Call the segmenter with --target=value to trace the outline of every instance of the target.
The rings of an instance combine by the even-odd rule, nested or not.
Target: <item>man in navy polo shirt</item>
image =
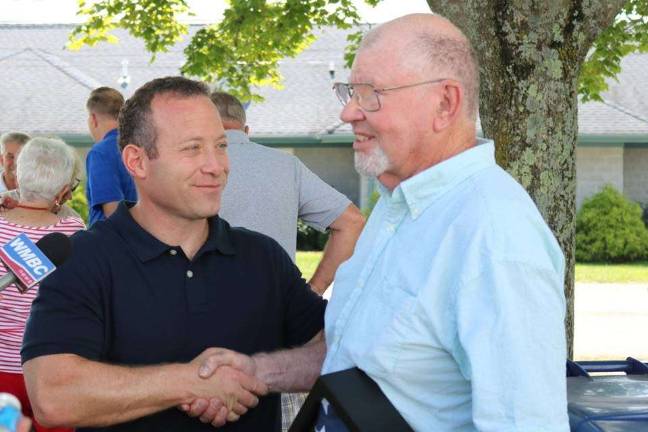
[[[135,186],[131,177],[124,167],[117,142],[118,134],[118,114],[125,100],[120,92],[110,87],[99,87],[91,92],[86,104],[88,115],[88,128],[91,135],[96,142],[89,152],[86,158],[86,169],[87,177],[86,192],[89,209],[89,226],[110,216],[116,209],[119,202],[123,200],[135,202],[137,198]]]
[[[43,283],[33,306],[22,352],[25,377],[37,420],[47,426],[68,425],[83,431],[207,431],[228,421],[224,431],[279,431],[281,422],[278,393],[262,396],[267,392],[307,390],[317,378],[324,353],[322,329],[325,301],[311,291],[285,251],[270,237],[240,228],[233,228],[217,216],[221,194],[229,171],[224,130],[205,85],[179,76],[153,80],[142,87],[125,104],[120,115],[120,142],[124,163],[136,184],[140,200],[134,204],[121,203],[112,217],[73,237],[74,255]],[[221,355],[230,356],[237,352],[233,366],[212,367]]]

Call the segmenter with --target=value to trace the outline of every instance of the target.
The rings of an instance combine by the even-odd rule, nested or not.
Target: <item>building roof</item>
[[[610,89],[602,95],[609,102],[623,107],[629,111],[642,117],[644,121],[648,118],[648,72],[648,54],[630,54],[622,59],[621,64],[621,70],[617,77],[618,81],[614,80],[610,81]]]
[[[118,80],[122,73],[122,62],[127,59],[130,84],[124,91],[126,98],[138,87],[154,77],[178,74],[187,40],[171,48],[169,52],[160,54],[152,64],[142,42],[119,30],[115,32],[120,42],[116,44],[102,43],[74,52],[64,48],[73,25],[20,25],[2,24],[0,28],[0,105],[2,112],[0,131],[21,130],[36,134],[87,135],[85,101],[91,89],[103,85],[119,88]],[[339,120],[340,106],[331,89],[330,68],[335,69],[335,80],[347,80],[348,72],[344,67],[343,55],[348,31],[326,28],[317,31],[317,40],[297,57],[283,60],[280,67],[284,80],[283,89],[263,88],[259,91],[266,99],[264,103],[250,105],[247,118],[254,136],[271,138],[286,137],[348,137],[351,129]],[[605,103],[591,102],[579,106],[579,126],[581,136],[636,136],[640,141],[648,138],[648,73],[648,55],[635,54],[625,58],[618,82],[612,80],[610,90],[604,94]],[[191,34],[197,30],[198,26],[191,26]]]

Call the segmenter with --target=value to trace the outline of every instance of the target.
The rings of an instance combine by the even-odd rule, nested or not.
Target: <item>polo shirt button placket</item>
[[[194,275],[192,270],[187,270],[186,274],[187,278],[191,279],[193,276]]]

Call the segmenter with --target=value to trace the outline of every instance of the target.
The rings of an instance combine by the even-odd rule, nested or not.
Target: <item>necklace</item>
[[[40,210],[49,211],[50,209],[49,207],[45,207],[31,206],[18,203],[14,207],[27,209],[34,210]]]

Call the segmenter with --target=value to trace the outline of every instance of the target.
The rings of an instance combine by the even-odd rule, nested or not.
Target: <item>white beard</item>
[[[369,153],[365,153],[356,151],[354,154],[354,163],[356,171],[361,175],[377,177],[384,173],[390,166],[390,162],[387,156],[380,147],[376,146]]]

